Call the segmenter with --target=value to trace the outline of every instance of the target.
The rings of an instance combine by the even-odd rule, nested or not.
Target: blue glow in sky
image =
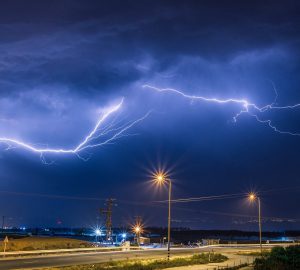
[[[294,1],[228,1],[224,2],[216,1],[64,1],[3,1],[0,13],[0,138],[12,138],[39,149],[55,149],[74,150],[92,133],[85,145],[97,145],[97,148],[80,150],[80,155],[50,153],[42,156],[13,142],[0,144],[0,215],[6,215],[11,226],[55,226],[58,220],[65,226],[89,226],[94,223],[105,198],[113,197],[120,201],[114,217],[116,224],[123,224],[136,215],[145,215],[149,225],[162,225],[166,223],[163,207],[155,209],[127,202],[141,202],[162,199],[167,195],[162,192],[153,192],[148,184],[148,169],[162,164],[171,169],[174,182],[174,196],[178,198],[244,192],[254,189],[261,190],[292,188],[287,191],[265,193],[262,202],[265,216],[283,218],[283,222],[270,218],[265,225],[268,229],[299,229],[299,218],[297,209],[300,137],[275,132],[266,120],[270,119],[277,130],[300,134],[299,108],[285,109],[268,109],[259,114],[260,123],[252,114],[258,112],[254,106],[247,107],[251,112],[239,115],[246,103],[218,104],[185,98],[174,93],[153,91],[142,86],[147,84],[162,89],[167,88],[178,89],[189,95],[195,95],[208,98],[246,100],[260,109],[269,104],[277,108],[300,103],[300,54],[299,50],[300,34],[299,4]],[[243,201],[231,200],[226,203],[210,202],[179,206],[175,211],[174,225],[185,227],[254,229],[257,225],[241,215],[254,216],[256,208],[246,207]],[[123,101],[122,105],[108,117],[94,134],[94,129],[105,113]],[[180,207],[194,211],[192,216]]]

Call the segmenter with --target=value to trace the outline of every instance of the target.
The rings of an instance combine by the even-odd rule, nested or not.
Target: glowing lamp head
[[[254,201],[256,199],[256,195],[254,193],[250,193],[248,197],[250,201]]]
[[[155,173],[154,176],[154,182],[159,185],[160,185],[164,184],[167,179],[167,177],[165,173],[163,172],[157,172],[159,173]]]
[[[137,221],[136,223],[132,225],[131,229],[132,233],[136,234],[137,235],[141,234],[141,232],[142,234],[144,230],[143,225],[141,222],[142,221]]]
[[[95,232],[96,236],[100,236],[101,234],[101,230],[100,229],[96,229]]]
[[[160,175],[159,173],[156,177],[157,182],[163,182],[165,178],[164,179],[164,175],[160,173]]]
[[[125,239],[127,235],[126,233],[123,233],[122,236],[123,239]]]

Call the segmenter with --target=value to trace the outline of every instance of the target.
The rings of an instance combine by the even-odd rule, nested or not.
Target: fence
[[[211,264],[207,266],[199,267],[199,270],[234,270],[244,266],[248,266],[252,265],[255,259],[255,257],[250,256],[246,258],[245,257],[241,258],[231,259],[227,262],[216,264]]]

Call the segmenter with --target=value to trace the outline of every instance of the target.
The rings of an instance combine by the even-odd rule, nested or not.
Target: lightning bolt
[[[182,91],[172,88],[160,88],[146,84],[141,87],[159,92],[167,92],[182,96],[187,99],[194,100],[198,100],[206,102],[210,102],[214,103],[223,104],[231,103],[240,105],[241,109],[233,118],[234,122],[237,122],[238,118],[243,114],[247,114],[255,118],[259,122],[268,126],[276,132],[282,134],[286,134],[294,136],[300,136],[300,133],[282,130],[278,128],[274,125],[270,119],[262,119],[259,115],[268,111],[281,110],[288,110],[300,108],[300,103],[291,105],[281,106],[277,106],[275,105],[277,98],[277,91],[273,84],[273,86],[276,96],[272,103],[261,107],[245,99],[240,99],[232,98],[222,99],[203,97],[205,96],[191,95],[187,94]]]
[[[108,108],[100,117],[94,127],[90,132],[78,145],[73,148],[61,148],[39,147],[33,144],[27,143],[21,140],[5,137],[0,137],[0,143],[7,145],[6,151],[12,149],[19,147],[32,152],[40,154],[41,160],[45,163],[47,163],[43,155],[47,153],[60,154],[75,154],[80,158],[84,160],[88,160],[80,155],[81,152],[93,148],[102,146],[113,143],[116,140],[125,136],[130,136],[126,132],[135,125],[147,118],[152,111],[148,112],[143,116],[135,120],[120,124],[121,122],[112,121],[108,124],[106,124],[106,120],[120,110],[124,102],[124,98],[122,98],[120,102]],[[282,130],[273,125],[271,119],[262,119],[259,115],[268,111],[277,110],[291,110],[300,108],[300,103],[286,106],[276,106],[277,94],[275,86],[274,89],[276,96],[272,103],[261,107],[245,99],[229,98],[225,99],[211,98],[195,95],[190,95],[176,89],[170,88],[160,88],[146,84],[141,87],[160,92],[168,92],[179,95],[187,99],[222,104],[229,104],[231,103],[241,105],[241,110],[232,118],[236,122],[242,114],[247,114],[255,118],[259,122],[267,125],[276,132],[295,136],[300,136],[300,133]]]
[[[130,121],[124,124],[120,125],[114,121],[107,125],[103,127],[104,124],[109,117],[114,114],[120,110],[124,102],[124,98],[122,98],[120,102],[108,108],[100,117],[94,127],[91,131],[78,145],[73,148],[66,149],[64,148],[60,148],[38,147],[33,144],[27,143],[23,141],[11,138],[5,137],[0,137],[0,142],[7,145],[6,151],[7,150],[19,147],[32,152],[40,154],[41,159],[43,163],[47,163],[43,155],[47,153],[60,154],[76,154],[80,159],[87,160],[78,154],[87,149],[102,146],[111,143],[119,138],[130,135],[124,133],[138,123],[144,120],[151,112],[146,113],[144,116],[133,121]],[[98,139],[104,137],[105,139],[99,142]]]

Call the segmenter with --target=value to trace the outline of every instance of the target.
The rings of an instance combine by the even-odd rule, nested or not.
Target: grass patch
[[[92,243],[75,239],[64,238],[58,237],[24,237],[26,238],[16,239],[12,239],[8,242],[6,251],[26,251],[41,250],[60,249],[83,248],[93,247]],[[1,241],[0,244],[0,250],[3,250],[3,241]]]
[[[228,270],[240,270],[238,269],[244,270],[248,269],[249,270],[254,268],[251,267],[247,265],[249,264],[240,264],[242,265],[231,267],[225,269]]]
[[[259,251],[249,251],[247,252],[237,252],[238,255],[242,255],[249,256],[257,257],[261,256],[261,252]],[[262,255],[265,256],[269,255],[269,254],[271,250],[271,249],[269,250],[264,250],[262,251]]]
[[[203,253],[199,254],[196,254],[192,256],[180,258],[173,258],[168,261],[166,259],[154,260],[145,260],[123,261],[113,261],[105,263],[90,265],[73,266],[57,268],[51,268],[46,270],[54,270],[58,269],[63,270],[120,270],[157,270],[172,267],[186,266],[189,265],[206,264],[212,262],[216,263],[226,261],[227,257],[223,255],[214,253]]]
[[[254,269],[257,270],[299,270],[300,268],[300,245],[295,245],[297,246],[289,246],[285,248],[283,247],[274,247],[268,255],[264,256],[261,258],[257,258],[254,263]]]

